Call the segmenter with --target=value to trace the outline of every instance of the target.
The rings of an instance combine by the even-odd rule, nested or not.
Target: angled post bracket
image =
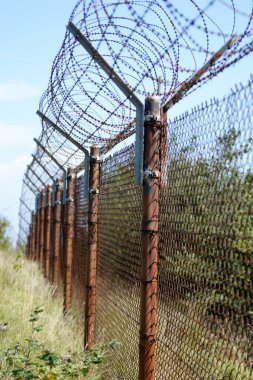
[[[88,198],[89,180],[89,161],[90,159],[88,150],[75,140],[71,135],[67,133],[61,128],[53,122],[46,116],[41,112],[37,110],[36,114],[44,121],[63,136],[85,154],[85,176],[84,191],[84,195],[85,199]]]
[[[32,156],[34,160],[44,171],[52,181],[53,183],[53,191],[52,204],[54,207],[55,199],[55,185],[56,181],[52,175],[50,173],[40,161],[33,153]]]
[[[26,235],[27,235],[27,231],[23,228],[21,224],[19,223],[18,227],[19,225],[19,229],[21,229],[25,234]],[[25,243],[24,239],[23,242]]]
[[[116,72],[107,62],[94,47],[91,43],[72,22],[69,22],[67,28],[80,44],[87,52],[97,63],[101,68],[109,77],[114,83],[122,92],[136,108],[136,132],[135,155],[135,183],[139,185],[143,184],[142,183],[143,163],[143,145],[144,111],[144,104],[140,100]]]
[[[35,143],[41,148],[43,152],[47,154],[52,161],[63,171],[63,178],[64,176],[63,183],[63,204],[66,204],[66,184],[67,174],[65,169],[56,159],[35,137],[34,139]]]
[[[26,173],[26,178],[33,186],[38,192],[40,192],[40,188],[37,187],[27,174]],[[23,182],[29,187],[31,191],[35,191],[33,190],[32,190],[30,186],[26,183],[26,181]]]
[[[28,171],[31,171],[33,175],[34,175],[43,186],[46,186],[46,183],[42,181],[42,180],[37,174],[31,167],[29,164],[27,167]]]
[[[54,181],[54,178],[44,166],[37,158],[33,153],[32,155],[33,159],[37,162],[38,165],[42,168],[52,181]]]
[[[193,86],[197,84],[203,75],[221,58],[223,54],[237,42],[240,36],[236,35],[234,35],[206,62],[204,66],[193,75],[189,80],[185,81],[172,98],[167,101],[163,106],[163,113],[167,112],[170,108],[183,98],[183,97]]]
[[[19,211],[18,215],[29,227],[30,225],[30,223],[24,218],[20,212]]]
[[[24,205],[27,210],[32,213],[32,209],[20,198],[19,200],[22,205]]]

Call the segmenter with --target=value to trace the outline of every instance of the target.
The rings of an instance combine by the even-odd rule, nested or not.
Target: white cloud
[[[0,103],[6,103],[19,101],[27,98],[36,96],[40,94],[40,91],[38,87],[27,83],[21,80],[17,80],[13,81],[9,81],[4,83],[0,83]]]

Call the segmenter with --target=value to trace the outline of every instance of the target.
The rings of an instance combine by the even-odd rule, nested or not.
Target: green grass
[[[81,351],[83,343],[82,327],[80,322],[73,316],[63,317],[63,298],[53,298],[53,287],[46,283],[36,264],[10,251],[8,252],[0,252],[0,297],[1,301],[0,316],[0,323],[4,322],[8,323],[8,327],[6,331],[1,331],[0,340],[2,348],[8,348],[14,341],[21,343],[30,333],[31,326],[27,322],[34,308],[39,305],[43,305],[44,311],[41,318],[41,322],[44,327],[41,333],[40,338],[48,348],[56,350],[63,353],[69,351]]]
[[[56,353],[61,364],[57,367],[70,366],[60,359],[66,355],[75,358],[76,362],[85,357],[82,353],[83,347],[83,324],[73,315],[63,316],[63,298],[53,296],[53,287],[45,281],[36,263],[26,260],[23,256],[10,251],[0,251],[0,297],[1,301],[0,312],[0,351],[1,361],[5,359],[5,369],[8,364],[7,351],[14,352],[17,344],[21,347],[20,351],[27,362],[27,353],[29,350],[29,344],[33,345],[32,341],[38,342],[42,344],[42,348],[33,353],[32,365],[36,363],[43,368],[39,371],[44,371],[43,362],[38,357],[46,352]],[[88,376],[84,377],[88,380],[103,379],[102,371],[104,367],[91,364],[91,369]],[[41,330],[37,332],[31,320],[31,316],[40,304],[44,312],[39,312],[39,319],[36,323],[43,326]],[[83,378],[83,376],[75,377],[55,376],[57,377],[44,377],[41,375],[43,379],[54,379]],[[98,347],[98,352],[102,352],[103,356],[109,356],[109,351],[105,348]],[[16,377],[12,374],[3,379],[30,379],[30,377]],[[14,355],[14,359],[22,366],[22,361]],[[30,359],[29,359],[26,365],[30,366]],[[0,361],[0,374],[2,365]],[[91,361],[91,363],[96,363],[96,361]],[[49,366],[46,370],[50,371]],[[57,372],[58,368],[53,369]],[[77,363],[73,362],[73,366]]]

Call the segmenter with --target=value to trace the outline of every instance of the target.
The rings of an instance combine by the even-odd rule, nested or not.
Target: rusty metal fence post
[[[139,380],[155,380],[156,350],[156,334],[157,312],[157,290],[158,284],[157,280],[158,274],[158,228],[159,206],[159,194],[161,170],[161,132],[162,128],[160,112],[160,96],[152,96],[145,99],[144,143],[143,194],[142,242],[141,284],[140,338],[139,353]]]
[[[30,256],[31,240],[31,223],[29,226],[29,232],[27,236],[27,241],[25,249],[25,254],[27,258],[27,260]]]
[[[62,200],[62,194],[63,186],[62,179],[60,178],[56,181],[55,188],[55,198],[53,210],[53,218],[52,237],[53,261],[52,266],[53,264],[53,283],[55,287],[55,293],[57,293],[59,285],[59,261],[61,246],[61,220],[62,206],[61,208]]]
[[[67,195],[66,204],[67,210],[66,218],[67,230],[65,253],[65,268],[64,291],[64,315],[70,311],[72,304],[72,289],[73,275],[72,271],[73,257],[73,248],[74,226],[74,199],[75,191],[74,187],[75,177],[75,170],[68,167],[67,176]]]
[[[91,146],[90,159],[89,188],[89,198],[88,221],[88,242],[87,273],[86,292],[85,315],[85,348],[91,347],[95,342],[95,333],[96,311],[96,293],[97,271],[97,252],[98,230],[98,219],[99,197],[100,167],[100,148],[96,145]]]
[[[38,262],[39,260],[39,250],[40,232],[40,201],[41,195],[39,192],[36,197],[36,225],[35,242],[35,251],[34,260]]]
[[[49,280],[49,276],[50,254],[51,247],[52,227],[52,185],[48,185],[46,189],[46,193],[45,216],[45,235],[44,256],[45,279]]]
[[[39,241],[39,264],[40,270],[43,270],[43,263],[44,245],[44,226],[45,208],[45,192],[43,189],[41,192],[40,218],[40,222]]]
[[[36,211],[32,211],[32,231],[31,246],[30,259],[33,260],[34,260],[35,254],[35,243],[36,227]]]

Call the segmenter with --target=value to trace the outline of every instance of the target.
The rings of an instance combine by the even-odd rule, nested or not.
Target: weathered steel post
[[[39,192],[36,197],[36,230],[35,247],[35,255],[34,257],[35,261],[39,262],[39,250],[40,232],[40,201],[41,195]]]
[[[27,238],[27,242],[25,252],[26,257],[29,258],[30,256],[31,239],[31,225],[29,225],[29,232]]]
[[[100,148],[96,145],[91,146],[90,159],[89,191],[88,231],[88,244],[89,246],[87,262],[87,275],[86,292],[85,315],[85,348],[91,347],[95,342],[95,333],[96,311],[96,293],[97,271],[97,252],[98,230],[98,218],[99,196],[100,168]]]
[[[40,226],[39,245],[39,264],[40,270],[43,270],[43,262],[44,244],[44,227],[45,209],[45,193],[43,189],[41,192],[40,219]]]
[[[45,235],[44,256],[44,260],[45,276],[48,281],[49,279],[50,259],[51,242],[52,232],[52,185],[48,185],[46,190],[47,192],[45,210]]]
[[[55,200],[53,210],[53,235],[52,239],[53,245],[53,281],[55,288],[55,292],[57,292],[59,285],[59,261],[61,246],[61,225],[62,199],[63,183],[61,178],[59,178],[56,183],[55,196]]]
[[[142,252],[141,275],[141,300],[140,333],[139,360],[139,380],[155,380],[156,348],[157,299],[157,290],[158,284],[157,280],[158,274],[158,228],[159,206],[159,194],[161,171],[161,135],[162,125],[161,121],[160,98],[159,96],[146,97],[145,104],[144,139],[143,202],[142,235]]]
[[[36,227],[36,211],[32,211],[32,231],[31,246],[30,259],[33,260],[34,260],[35,254],[35,243]]]
[[[68,167],[67,176],[67,198],[66,202],[67,204],[66,217],[67,231],[65,253],[65,268],[64,291],[64,315],[70,311],[72,304],[72,295],[73,275],[72,271],[73,257],[73,248],[74,226],[74,199],[75,191],[74,187],[75,177],[75,170]]]

